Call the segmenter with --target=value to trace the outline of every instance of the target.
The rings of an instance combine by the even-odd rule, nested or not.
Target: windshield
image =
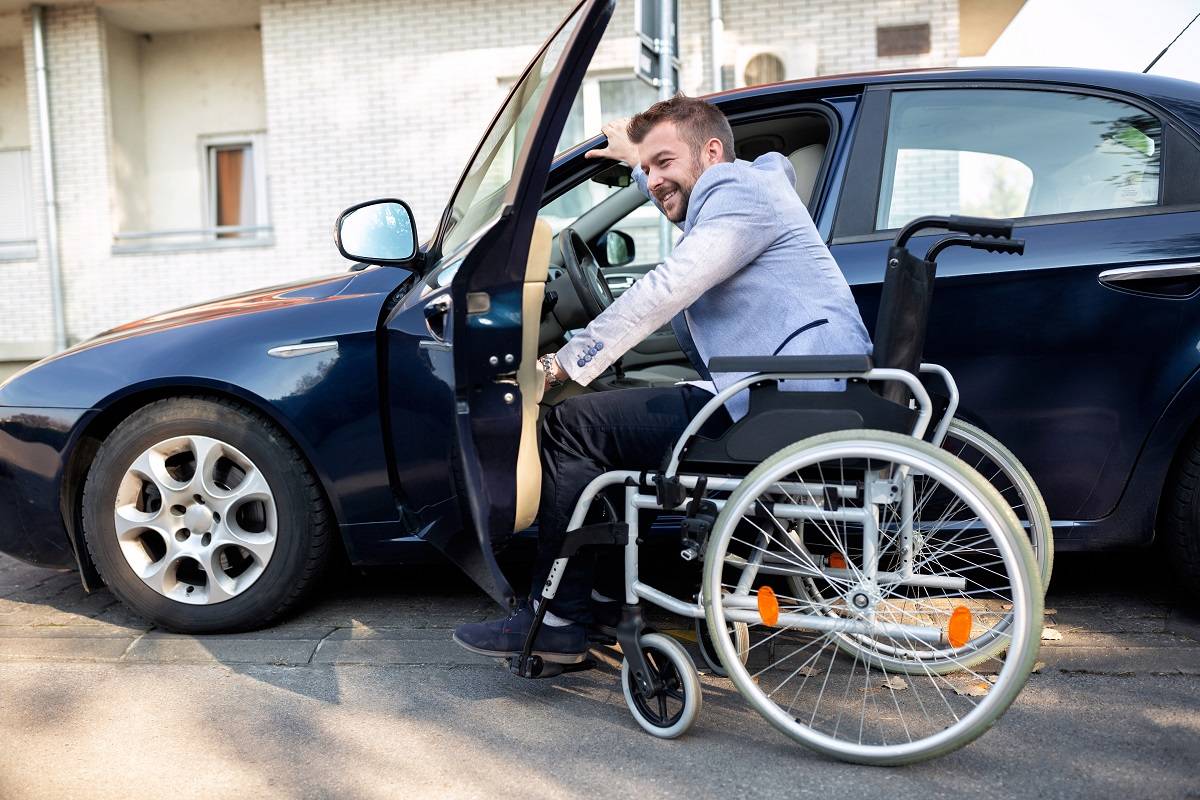
[[[451,201],[441,252],[449,253],[468,240],[482,227],[499,213],[507,189],[526,138],[532,129],[532,122],[542,96],[557,65],[579,17],[582,4],[562,26],[542,51],[515,88],[466,172],[459,190]]]

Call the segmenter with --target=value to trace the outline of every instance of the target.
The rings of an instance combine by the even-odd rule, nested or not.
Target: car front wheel
[[[86,543],[95,564],[114,595],[155,624],[178,632],[199,633],[245,630],[273,624],[299,603],[317,581],[326,562],[331,541],[331,521],[318,483],[298,450],[270,420],[234,402],[201,397],[183,397],[157,401],[138,410],[116,427],[102,444],[87,476],[82,507]]]

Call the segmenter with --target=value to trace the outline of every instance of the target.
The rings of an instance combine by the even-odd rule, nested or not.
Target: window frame
[[[253,227],[265,229],[260,231],[249,231],[240,238],[253,240],[268,233],[271,226],[267,189],[265,130],[252,132],[212,134],[198,136],[198,156],[202,174],[201,188],[202,227],[208,238],[217,239],[216,227],[217,213],[217,194],[215,182],[215,154],[218,149],[240,146],[250,148],[252,152],[252,166],[255,195]]]
[[[883,174],[892,96],[896,92],[916,90],[1008,90],[1041,91],[1088,96],[1121,102],[1152,116],[1159,122],[1162,131],[1159,194],[1157,204],[1019,217],[1013,218],[1016,225],[1022,227],[1059,224],[1080,221],[1113,219],[1200,210],[1200,197],[1197,202],[1169,203],[1168,199],[1174,184],[1171,159],[1177,155],[1181,139],[1200,150],[1200,142],[1181,127],[1168,111],[1139,97],[1094,87],[1026,81],[924,81],[910,83],[869,86],[864,93],[860,125],[850,149],[850,162],[844,188],[835,219],[831,244],[846,244],[893,239],[900,228],[874,230],[883,188]]]

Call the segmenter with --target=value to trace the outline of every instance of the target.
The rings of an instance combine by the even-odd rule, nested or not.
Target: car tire
[[[1171,472],[1163,498],[1164,502],[1159,517],[1161,542],[1181,596],[1193,606],[1200,607],[1200,434],[1194,434],[1184,445]]]
[[[90,556],[112,592],[130,608],[163,628],[182,633],[235,632],[270,626],[291,611],[314,589],[327,563],[333,536],[333,520],[316,477],[297,448],[270,419],[234,401],[200,396],[185,396],[156,401],[137,410],[117,426],[102,443],[88,473],[81,504],[85,539]],[[139,531],[129,518],[146,519],[152,526]],[[256,479],[239,495],[249,477]],[[218,507],[228,512],[223,522]],[[209,576],[221,569],[220,580]],[[166,457],[172,448],[183,449]]]

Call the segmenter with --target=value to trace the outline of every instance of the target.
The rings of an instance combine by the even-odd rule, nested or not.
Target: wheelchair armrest
[[[863,354],[823,355],[736,356],[714,357],[708,364],[709,371],[713,373],[833,373],[853,375],[866,373],[874,367],[871,356]]]

